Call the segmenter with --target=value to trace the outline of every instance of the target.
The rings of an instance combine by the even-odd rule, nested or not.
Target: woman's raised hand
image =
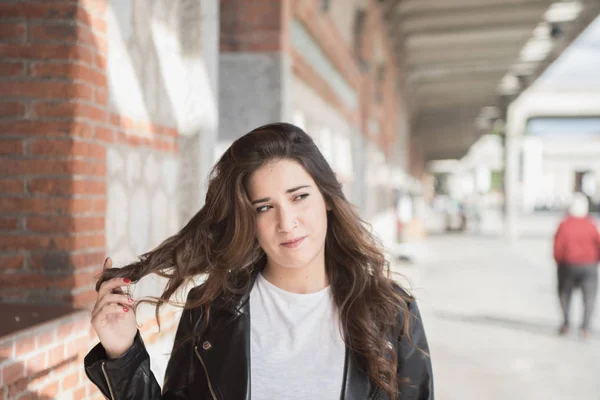
[[[130,298],[128,294],[123,293],[121,287],[130,285],[131,281],[126,278],[114,278],[102,283],[99,289],[97,300],[91,314],[91,323],[109,358],[118,358],[122,355],[132,346],[137,330],[135,311],[133,307],[134,300]],[[104,262],[103,269],[107,269],[112,267],[112,260],[108,258]]]

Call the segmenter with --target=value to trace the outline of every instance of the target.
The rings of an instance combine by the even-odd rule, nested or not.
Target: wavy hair
[[[408,295],[401,294],[390,278],[390,269],[379,244],[367,229],[353,206],[347,201],[335,174],[308,134],[294,125],[283,123],[274,123],[257,128],[235,141],[217,162],[210,175],[205,204],[178,233],[170,237],[153,250],[140,256],[138,261],[122,267],[104,270],[96,286],[113,277],[128,277],[134,282],[149,274],[157,274],[168,279],[163,294],[151,302],[156,305],[157,320],[160,306],[169,302],[174,292],[190,279],[201,274],[206,276],[202,295],[196,300],[186,304],[186,308],[202,307],[208,320],[210,305],[219,296],[232,298],[251,289],[253,273],[265,265],[266,255],[257,242],[255,231],[256,212],[247,195],[246,184],[252,173],[266,163],[279,160],[291,160],[300,164],[312,177],[330,207],[325,245],[325,266],[335,303],[340,314],[340,328],[346,345],[356,354],[371,380],[392,398],[397,396],[397,354],[390,349],[387,338],[393,337],[398,316],[403,314],[402,335],[409,338]]]

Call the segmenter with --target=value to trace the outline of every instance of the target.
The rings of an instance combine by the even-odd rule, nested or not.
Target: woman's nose
[[[288,210],[281,209],[279,213],[278,228],[278,232],[291,232],[298,224],[296,220],[296,216]]]

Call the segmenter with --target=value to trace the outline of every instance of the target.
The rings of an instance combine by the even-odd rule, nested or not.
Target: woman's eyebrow
[[[309,185],[303,185],[299,186],[292,188],[286,190],[286,193],[292,193],[301,189],[308,188],[311,186]],[[251,202],[251,204],[255,205],[256,204],[270,201],[271,199],[270,197],[266,197],[264,198],[258,199]]]

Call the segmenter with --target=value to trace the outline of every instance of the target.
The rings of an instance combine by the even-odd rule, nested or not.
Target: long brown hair
[[[359,358],[371,380],[393,398],[397,396],[397,355],[388,345],[388,338],[392,337],[398,316],[403,314],[402,335],[408,336],[409,326],[408,299],[399,293],[390,279],[390,269],[379,244],[367,229],[354,208],[346,199],[335,174],[309,135],[294,125],[283,123],[274,123],[257,128],[235,141],[215,165],[210,176],[205,204],[178,233],[170,237],[152,251],[142,255],[138,261],[124,267],[106,270],[100,278],[97,287],[104,281],[116,277],[128,277],[134,282],[149,274],[155,273],[168,279],[164,292],[155,300],[157,317],[159,308],[189,279],[200,274],[206,274],[205,289],[198,300],[188,303],[185,308],[201,307],[207,311],[214,300],[222,294],[226,297],[235,296],[250,290],[253,272],[265,264],[266,256],[256,240],[255,231],[256,212],[246,193],[246,182],[253,172],[266,163],[275,160],[290,160],[298,162],[313,178],[330,208],[328,212],[328,227],[325,245],[326,269],[335,302],[340,314],[341,330],[346,344]]]

